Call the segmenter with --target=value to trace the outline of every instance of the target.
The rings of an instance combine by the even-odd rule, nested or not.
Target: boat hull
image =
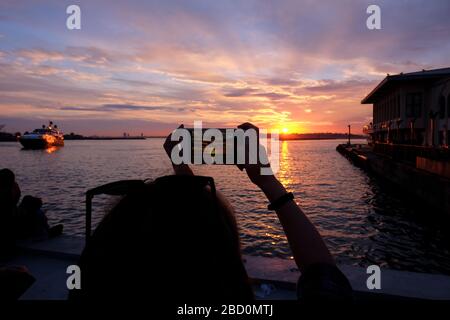
[[[63,146],[64,144],[64,140],[59,139],[55,139],[51,141],[48,140],[50,139],[40,138],[31,138],[33,139],[27,138],[21,138],[19,141],[25,149],[46,149],[55,146]]]

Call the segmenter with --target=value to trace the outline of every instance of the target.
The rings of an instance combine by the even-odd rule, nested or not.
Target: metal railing
[[[142,180],[122,180],[103,185],[89,190],[86,193],[86,203],[85,226],[85,237],[86,245],[89,241],[91,236],[92,222],[92,201],[94,196],[103,194],[117,196],[122,196],[128,193],[132,189],[142,186],[145,182]]]

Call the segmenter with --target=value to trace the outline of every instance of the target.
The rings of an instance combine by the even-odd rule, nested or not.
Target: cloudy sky
[[[371,106],[360,105],[361,100],[386,74],[450,66],[450,0],[339,1],[285,0],[215,0],[105,1],[16,1],[2,0],[0,4],[0,124],[5,124],[8,131],[23,131],[32,129],[50,119],[60,124],[66,132],[72,131],[87,134],[120,134],[125,131],[135,134],[164,134],[181,122],[191,126],[194,120],[202,120],[206,126],[227,127],[249,120],[264,128],[288,128],[290,132],[344,132],[348,123],[353,124],[355,130],[371,120]],[[66,25],[66,6],[77,3],[81,8],[81,30],[67,30]],[[382,30],[367,30],[366,25],[368,4],[377,4],[381,7]]]

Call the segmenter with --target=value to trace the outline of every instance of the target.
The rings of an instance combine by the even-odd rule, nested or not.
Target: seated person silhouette
[[[19,206],[15,217],[16,229],[16,237],[19,239],[27,238],[38,239],[45,239],[57,236],[61,234],[63,230],[63,225],[61,224],[51,227],[49,226],[47,217],[42,209],[43,204],[41,199],[26,194],[23,198]]]
[[[48,220],[42,208],[43,203],[41,199],[28,195],[24,196],[19,206],[17,206],[21,196],[21,191],[19,186],[15,179],[14,173],[8,169],[2,169],[0,172],[0,255],[10,253],[14,249],[16,239],[32,238],[35,239],[43,239],[56,236],[61,234],[63,230],[63,225],[61,224],[51,227],[48,224]]]
[[[0,172],[0,301],[4,301],[17,300],[31,285],[35,281],[25,266],[16,266],[4,265],[14,256],[15,248],[14,217],[16,210],[16,206],[20,198],[20,188],[16,182],[14,173],[8,169],[1,169]]]
[[[5,168],[0,170],[0,259],[6,259],[13,253],[15,245],[15,238],[13,224],[14,226],[14,216],[16,211],[16,207],[21,195],[20,188],[16,182],[14,173],[10,170]]]

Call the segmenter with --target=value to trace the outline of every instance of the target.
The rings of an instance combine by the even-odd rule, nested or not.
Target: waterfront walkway
[[[84,246],[84,238],[78,237],[63,236],[39,242],[24,242],[20,243],[21,253],[9,265],[25,265],[37,280],[21,298],[25,300],[48,299],[66,299],[68,294],[66,283],[67,276],[66,271],[68,266],[76,263]],[[380,297],[384,295],[425,299],[450,300],[450,276],[429,274],[382,269],[381,280],[381,290],[368,290],[366,284],[367,276],[365,268],[360,267],[340,265],[339,267],[348,278],[356,292],[363,293],[377,293]],[[297,280],[300,274],[293,260],[250,256],[246,255],[244,259],[249,276],[255,283],[254,287],[256,299],[296,299],[295,288]]]

